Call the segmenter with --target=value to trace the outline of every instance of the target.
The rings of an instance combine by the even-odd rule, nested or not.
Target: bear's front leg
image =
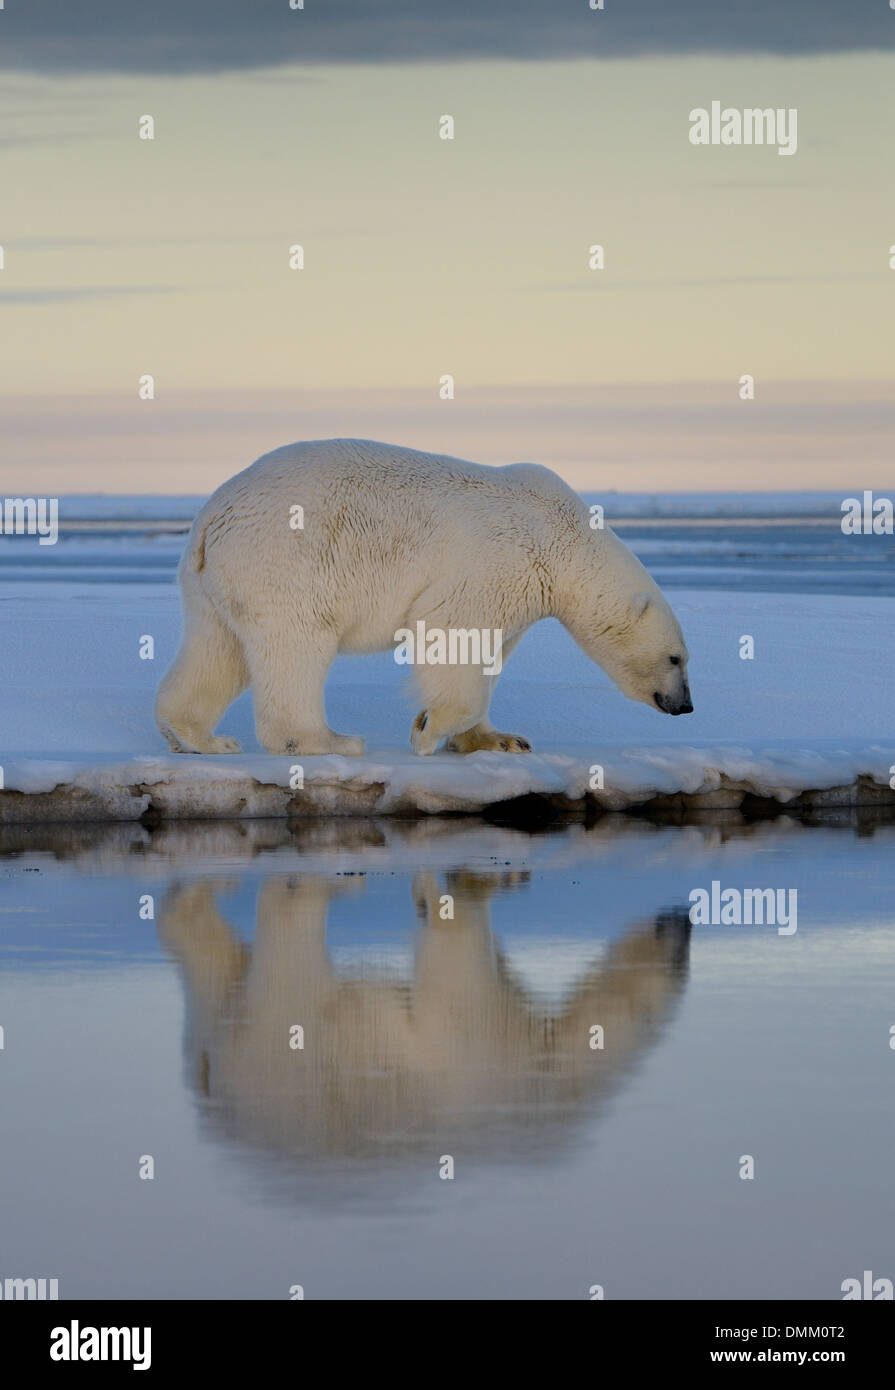
[[[486,722],[479,721],[468,727],[469,716],[461,714],[454,706],[434,707],[420,711],[413,723],[410,742],[415,753],[425,755],[433,753],[444,739],[448,750],[464,754],[480,750],[489,750],[516,753],[528,753],[533,751],[531,743],[522,736],[504,733],[495,729]]]
[[[532,752],[530,742],[521,736],[501,733],[488,723],[487,714],[497,676],[476,665],[445,665],[421,666],[416,675],[416,682],[426,703],[414,722],[410,741],[415,752],[424,755],[433,753],[443,740],[447,740],[449,749],[465,753],[483,749],[516,753]],[[520,633],[504,644],[504,657],[517,645]]]

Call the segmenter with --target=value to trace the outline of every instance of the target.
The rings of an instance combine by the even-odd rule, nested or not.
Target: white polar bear
[[[673,715],[692,711],[687,680],[688,655],[679,624],[652,577],[609,528],[592,529],[589,509],[579,496],[548,468],[530,464],[490,467],[366,440],[296,442],[264,456],[217,490],[196,517],[179,570],[185,617],[182,645],[158,692],[155,717],[175,752],[238,753],[236,741],[212,734],[225,709],[250,684],[253,690],[257,739],[269,753],[362,754],[363,740],[334,734],[327,726],[323,696],[327,672],[336,654],[395,649],[400,630],[500,633],[504,659],[534,622],[554,616],[626,695]],[[410,736],[415,753],[430,754],[444,741],[461,754],[480,749],[530,752],[528,740],[496,731],[486,718],[497,675],[460,661],[414,666],[424,705]]]

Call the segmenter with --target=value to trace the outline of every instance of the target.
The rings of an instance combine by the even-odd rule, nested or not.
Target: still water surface
[[[150,831],[137,826],[6,828],[0,841],[0,1097],[3,1114],[0,1277],[58,1277],[62,1297],[285,1298],[300,1284],[307,1298],[586,1299],[598,1283],[608,1298],[840,1298],[841,1282],[866,1270],[893,1278],[893,937],[895,933],[895,825],[808,826],[791,819],[670,826],[612,817],[535,834],[466,820],[179,825]],[[688,926],[689,893],[716,880],[726,887],[798,890],[798,931],[788,937],[767,926]],[[754,1179],[739,1177],[744,1155],[754,1158]]]

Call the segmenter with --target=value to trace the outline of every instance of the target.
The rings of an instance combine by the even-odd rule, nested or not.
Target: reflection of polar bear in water
[[[481,749],[529,752],[528,740],[494,730],[487,717],[496,674],[488,674],[487,664],[465,664],[469,634],[500,634],[504,660],[533,622],[555,616],[627,696],[674,715],[691,711],[685,641],[671,609],[647,571],[609,528],[592,529],[589,510],[576,493],[548,469],[527,463],[494,468],[368,441],[334,440],[293,444],[267,455],[219,488],[197,516],[179,569],[186,625],[179,654],[160,686],[156,709],[159,726],[175,752],[238,752],[234,739],[213,736],[214,727],[231,702],[251,684],[259,742],[271,753],[362,753],[362,740],[335,734],[327,727],[324,704],[325,675],[337,653],[394,649],[399,631],[462,635],[459,660],[414,666],[423,706],[410,738],[416,753],[432,753],[443,740],[462,754]]]
[[[686,910],[664,912],[615,943],[600,966],[586,973],[558,1013],[537,1006],[513,978],[496,947],[490,924],[490,897],[513,885],[514,875],[456,873],[441,883],[433,873],[418,874],[412,887],[423,923],[411,983],[338,975],[332,969],[326,948],[326,917],[333,896],[364,890],[363,879],[269,879],[260,890],[256,936],[251,949],[239,941],[216,907],[213,883],[203,882],[170,890],[159,916],[159,935],[181,964],[187,997],[186,1053],[192,1082],[210,1101],[229,1132],[281,1152],[311,1155],[365,1155],[418,1148],[442,1131],[471,1145],[474,1135],[505,1148],[543,1124],[552,1138],[631,1063],[655,1034],[683,985],[690,928]],[[454,920],[440,919],[444,892],[454,896]],[[303,1027],[303,1049],[290,1048],[290,1028]],[[590,1047],[594,1024],[603,1029],[603,1049]]]

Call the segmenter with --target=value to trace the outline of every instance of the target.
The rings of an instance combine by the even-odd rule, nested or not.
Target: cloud
[[[722,286],[748,286],[771,284],[786,286],[802,283],[825,283],[867,281],[888,282],[890,271],[833,271],[813,274],[776,274],[693,277],[675,279],[609,280],[590,275],[587,280],[569,281],[553,284],[526,285],[518,287],[526,293],[558,293],[571,292],[604,293],[621,290],[652,290],[685,289]]]
[[[8,305],[12,306],[57,303],[90,299],[149,294],[150,295],[182,292],[179,287],[165,286],[89,286],[73,288],[49,288],[17,289],[0,291],[0,305]]]
[[[56,147],[62,144],[69,144],[80,140],[96,138],[92,132],[86,133],[65,132],[42,133],[0,135],[0,149],[49,145]]]
[[[113,237],[80,236],[76,235],[60,237],[43,238],[7,239],[4,244],[7,248],[14,247],[26,250],[50,250],[67,249],[78,246],[103,248],[124,246],[129,247],[137,246],[178,245],[199,244],[207,247],[210,243],[227,244],[253,242],[269,243],[277,239],[268,235],[218,235],[211,234],[146,236],[124,235]]]
[[[859,50],[891,50],[895,41],[895,19],[884,0],[754,0],[740,5],[733,0],[605,0],[605,10],[590,10],[586,0],[322,0],[305,0],[306,9],[291,9],[286,0],[156,0],[147,4],[109,0],[28,0],[0,11],[0,69],[45,72],[213,72],[288,64],[412,62],[495,58],[526,59],[612,58],[662,54],[727,53],[817,54]]]
[[[546,463],[577,487],[605,490],[851,488],[857,467],[862,487],[889,490],[895,433],[895,406],[889,381],[765,382],[760,406],[744,408],[728,381],[711,383],[535,385],[472,388],[460,394],[448,412],[431,389],[171,393],[154,417],[152,431],[135,421],[134,398],[110,389],[108,394],[0,396],[6,453],[3,487],[28,494],[102,490],[207,493],[259,455],[296,438],[354,437],[393,440],[402,444],[494,464],[526,459]]]

